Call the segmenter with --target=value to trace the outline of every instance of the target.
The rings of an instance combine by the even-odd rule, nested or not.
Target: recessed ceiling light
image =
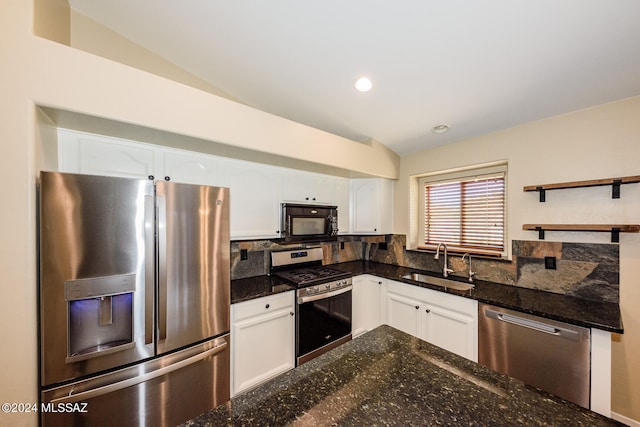
[[[432,128],[432,133],[438,134],[442,134],[448,132],[449,130],[449,125],[443,124],[439,124],[441,125],[437,125]]]
[[[354,85],[356,89],[357,90],[361,92],[365,92],[370,91],[373,85],[370,79],[366,77],[362,77],[357,80],[356,81]]]

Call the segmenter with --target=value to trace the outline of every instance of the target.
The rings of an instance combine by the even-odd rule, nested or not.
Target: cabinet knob
[[[148,178],[150,180],[154,180],[155,179],[154,175],[149,175]]]
[[[168,176],[165,176],[164,179],[165,181],[169,181],[172,179]]]
[[[293,316],[294,316],[294,312],[290,312],[290,315]]]
[[[265,308],[268,309],[270,308],[270,304],[266,304]]]
[[[309,197],[306,197],[305,200],[309,200]]]
[[[381,285],[382,285],[382,281],[378,281],[378,284]]]
[[[430,309],[426,309],[426,311],[425,309],[426,313],[430,313]]]
[[[415,307],[416,311],[417,310],[420,308],[417,304]]]

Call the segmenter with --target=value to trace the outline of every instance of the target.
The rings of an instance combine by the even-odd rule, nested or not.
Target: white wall
[[[2,183],[0,213],[2,232],[0,242],[0,324],[2,340],[0,347],[0,402],[37,402],[37,329],[36,176],[49,160],[47,141],[53,136],[47,117],[37,111],[36,105],[83,114],[185,136],[322,164],[369,174],[395,178],[398,172],[399,157],[380,146],[361,144],[279,118],[211,94],[33,35],[34,0],[2,0],[0,19],[0,81],[3,87],[0,102],[0,176]],[[0,414],[0,425],[37,425],[37,414]],[[67,35],[53,25],[46,33],[66,44]],[[68,13],[60,0],[55,0],[54,14]],[[38,21],[48,23],[45,9]]]
[[[545,203],[538,203],[538,193],[523,193],[523,186],[549,183],[640,175],[640,96],[626,100],[519,126],[503,131],[428,150],[401,158],[400,177],[395,189],[394,233],[408,233],[410,221],[409,205],[411,176],[425,173],[506,159],[508,163],[508,240],[537,240],[537,233],[521,230],[524,223],[603,223],[640,224],[640,184],[622,185],[622,197],[618,200],[611,200],[611,187],[601,187],[548,191]],[[633,419],[640,420],[640,296],[640,234],[622,234],[620,239],[621,287],[621,307],[625,334],[614,337],[612,379],[613,383],[612,410]],[[546,232],[546,241],[561,241],[609,243],[612,236],[606,233],[586,233]]]

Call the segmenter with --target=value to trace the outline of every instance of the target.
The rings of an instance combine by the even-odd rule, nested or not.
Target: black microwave
[[[336,240],[338,231],[338,219],[337,206],[315,205],[283,203],[282,206],[282,225],[281,223],[282,236],[286,242],[304,242],[319,241]]]

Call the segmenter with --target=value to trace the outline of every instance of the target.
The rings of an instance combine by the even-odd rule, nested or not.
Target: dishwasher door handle
[[[508,314],[489,309],[485,309],[485,315],[490,318],[515,325],[520,326],[540,332],[545,333],[573,341],[578,341],[580,336],[579,332],[577,331],[559,327],[534,320]]]

